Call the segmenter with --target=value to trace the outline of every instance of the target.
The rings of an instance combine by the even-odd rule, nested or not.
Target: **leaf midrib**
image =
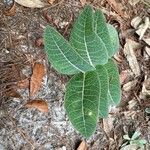
[[[99,95],[98,108],[98,115],[100,111],[100,109],[99,111],[100,103],[101,91],[101,83],[100,82],[98,73],[96,71],[96,74],[97,76],[100,89]]]
[[[82,110],[83,118],[84,128],[85,134],[87,134],[85,121],[84,108],[84,93],[85,79],[85,73],[83,74],[83,78],[82,91],[82,100],[81,98],[82,104]]]
[[[87,18],[85,18],[86,20],[84,23],[84,43],[87,55],[90,65],[94,67],[95,68],[91,60],[88,50],[86,41],[85,32],[85,26],[86,24]]]

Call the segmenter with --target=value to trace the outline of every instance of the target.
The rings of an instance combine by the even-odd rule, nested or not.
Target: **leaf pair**
[[[120,95],[121,91],[120,92],[119,77],[117,67],[114,62],[110,59],[107,64],[102,66],[102,65],[97,66],[95,71],[91,71],[84,74],[80,73],[81,74],[76,74],[70,81],[67,86],[65,98],[65,107],[68,115],[73,125],[83,136],[87,137],[91,136],[94,131],[95,131],[97,122],[99,118],[100,117],[104,118],[108,116],[108,113],[109,105],[116,105],[119,103],[120,99]]]
[[[109,58],[113,56],[116,51],[118,50],[119,44],[118,36],[116,31],[113,26],[109,25],[107,25],[104,17],[102,13],[103,12],[98,11],[98,10],[94,13],[91,7],[87,6],[80,15],[77,19],[77,20],[75,24],[71,33],[70,42],[70,43],[63,38],[53,27],[48,26],[45,31],[44,37],[45,47],[46,52],[47,50],[48,57],[53,67],[59,72],[63,74],[75,74],[80,72],[85,73],[85,72],[95,70],[96,65],[102,65],[107,63]],[[110,38],[111,35],[111,40]]]
[[[106,24],[106,21],[101,11],[96,10],[94,13],[90,6],[87,6],[79,16],[76,21],[72,31],[70,39],[70,43],[63,38],[54,28],[50,27],[46,28],[44,37],[45,47],[50,61],[54,68],[59,72],[65,74],[75,74],[68,84],[67,86],[65,98],[65,107],[70,120],[75,128],[84,136],[87,137],[91,136],[94,131],[95,131],[97,122],[100,117],[107,117],[108,113],[109,105],[117,105],[120,100],[120,91],[119,76],[117,67],[111,58],[118,49],[119,47],[119,41],[117,32],[113,26]]]

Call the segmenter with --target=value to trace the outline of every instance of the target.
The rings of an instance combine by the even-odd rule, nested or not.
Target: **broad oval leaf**
[[[44,37],[44,44],[46,52],[48,56],[48,58],[53,67],[59,72],[63,74],[75,74],[79,72],[83,72],[94,70],[95,68],[93,67],[84,60],[81,57],[71,46],[53,27],[47,26],[45,30]]]
[[[112,57],[114,53],[113,48],[111,41],[110,36],[106,22],[106,20],[103,14],[100,10],[96,10],[94,16],[94,28],[96,33],[100,39],[102,41],[103,41],[104,44],[107,50],[109,57],[109,58]]]
[[[108,75],[109,79],[109,83],[108,96],[108,100],[110,105],[118,105],[121,99],[121,90],[119,78],[119,72],[117,66],[113,60],[111,59],[109,59],[108,63],[103,66],[106,68]]]
[[[96,68],[96,72],[98,77],[100,90],[99,97],[100,95],[99,100],[99,116],[102,118],[106,118],[108,115],[109,109],[108,111],[109,106],[108,99],[108,86],[109,82],[108,75],[106,68],[101,65],[98,65]]]
[[[94,20],[93,11],[91,7],[90,6],[86,6],[82,13],[80,14],[75,23],[72,30],[70,40],[71,45],[73,46],[82,58],[88,62],[89,62],[90,65],[94,66],[107,63],[108,59],[108,53],[106,47],[104,43],[98,36],[95,32],[94,27]]]
[[[107,24],[107,26],[110,37],[112,45],[112,47],[113,51],[112,56],[117,52],[118,52],[119,48],[119,39],[117,30],[110,24]]]
[[[95,130],[96,128],[96,124],[98,120],[99,114],[99,90],[100,92],[99,86],[98,79],[97,75],[95,71],[94,71],[83,74],[81,73],[74,76],[69,82],[67,86],[65,98],[65,105],[66,111],[70,120],[75,128],[85,137],[90,137]]]

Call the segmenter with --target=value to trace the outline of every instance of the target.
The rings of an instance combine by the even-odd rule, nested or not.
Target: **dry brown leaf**
[[[88,149],[87,145],[85,141],[82,141],[77,149],[78,150],[87,150]]]
[[[130,39],[126,39],[126,43],[124,47],[124,53],[126,57],[128,62],[129,62],[129,65],[131,69],[136,76],[139,76],[140,74],[140,68],[137,60],[135,54],[134,50],[139,48],[140,46],[140,44]]]
[[[43,77],[44,77],[45,73],[45,66],[44,65],[39,63],[35,63],[34,67],[33,68],[33,73],[31,77],[30,86],[30,95],[31,97],[35,95],[39,90],[41,86]]]
[[[44,100],[40,100],[36,99],[38,100],[33,100],[28,102],[25,106],[25,107],[30,108],[35,108],[42,112],[46,112],[45,113],[49,111],[48,109],[48,105],[47,102],[43,101]]]
[[[82,6],[85,6],[86,2],[86,0],[80,0]]]
[[[14,1],[21,5],[26,7],[33,8],[41,8],[47,5],[43,2],[39,0],[16,0]]]

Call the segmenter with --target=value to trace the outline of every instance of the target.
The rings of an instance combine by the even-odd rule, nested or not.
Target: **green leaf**
[[[108,31],[110,36],[111,41],[113,48],[112,46],[113,52],[111,56],[113,56],[117,51],[118,53],[119,47],[119,39],[117,30],[110,24],[107,24]]]
[[[89,62],[90,65],[94,66],[107,63],[108,59],[108,53],[105,45],[95,32],[94,27],[94,18],[92,9],[90,6],[86,6],[82,13],[80,14],[75,23],[72,30],[70,40],[71,45],[73,46],[82,58],[88,62]]]
[[[111,59],[109,59],[108,63],[103,66],[106,68],[106,69],[108,73],[109,80],[109,84],[108,97],[109,104],[113,105],[117,105],[120,101],[121,97],[121,90],[119,78],[119,74],[117,66],[113,60]]]
[[[74,76],[69,82],[67,86],[65,98],[65,108],[69,118],[75,128],[85,137],[89,137],[92,135],[96,128],[96,124],[98,120],[99,114],[99,90],[100,92],[99,86],[98,79],[97,75],[95,71],[94,71],[83,74],[81,73]]]
[[[145,140],[134,140],[129,142],[131,143],[129,144],[136,145],[141,148],[144,148],[144,145],[148,142]]]
[[[133,134],[131,139],[134,140],[138,138],[141,134],[139,131],[135,131],[137,132],[133,132],[135,133]]]
[[[146,108],[145,111],[146,113],[150,114],[150,107],[148,108]]]
[[[108,83],[109,85],[108,74],[106,68],[100,65],[96,67],[96,71],[98,76],[100,89],[99,105],[99,114],[101,118],[106,118],[108,115],[109,110],[108,107],[109,109],[108,98]]]
[[[147,141],[143,139],[142,139],[138,141],[139,145],[143,145],[147,143]]]
[[[101,41],[103,41],[104,44],[107,50],[109,57],[109,58],[113,56],[114,54],[113,47],[111,41],[109,32],[107,27],[106,20],[103,14],[100,10],[96,10],[95,12],[94,25],[95,31],[98,36],[99,37]],[[111,37],[113,37],[112,35]]]
[[[81,57],[70,45],[55,29],[49,26],[47,26],[45,30],[44,37],[44,42],[46,52],[48,56],[48,58],[53,67],[59,72],[63,74],[74,74],[80,72],[84,72],[96,69],[90,65],[84,60]]]

